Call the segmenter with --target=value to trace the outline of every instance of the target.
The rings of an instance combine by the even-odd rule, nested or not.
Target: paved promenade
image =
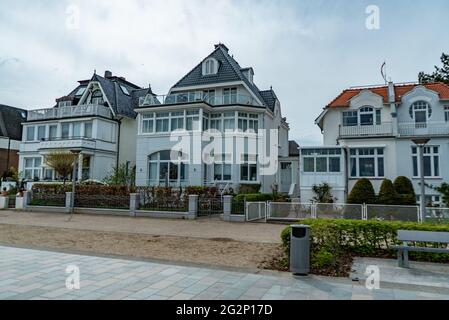
[[[365,299],[449,299],[449,294],[428,292],[417,289],[400,289],[387,287],[372,291],[359,284],[348,279],[334,279],[313,276],[296,278],[287,273],[255,273],[190,266],[182,266],[140,261],[71,254],[0,246],[0,299],[169,299],[223,299],[227,300],[246,299]],[[66,273],[67,266],[78,266],[80,273],[80,290],[70,290],[66,289],[66,278],[71,275]]]

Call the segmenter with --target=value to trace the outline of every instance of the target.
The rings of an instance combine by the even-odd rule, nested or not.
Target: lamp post
[[[424,166],[424,146],[431,140],[427,138],[421,138],[419,139],[412,139],[413,143],[418,147],[419,151],[419,157],[420,179],[420,201],[420,208],[421,216],[422,220],[425,217],[426,213],[425,192]]]
[[[72,194],[70,206],[70,216],[69,220],[71,220],[73,216],[74,210],[75,195],[76,183],[76,179],[77,165],[78,155],[79,155],[81,151],[79,150],[70,150],[70,151],[74,156],[73,166],[72,175]]]

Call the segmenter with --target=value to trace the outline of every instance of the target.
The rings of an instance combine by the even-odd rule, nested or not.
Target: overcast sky
[[[262,91],[272,86],[281,102],[283,112],[291,126],[290,137],[304,145],[321,144],[321,133],[314,123],[322,108],[345,88],[356,85],[378,84],[383,82],[380,72],[381,65],[386,59],[388,76],[395,82],[416,81],[419,70],[432,71],[442,52],[449,52],[449,18],[449,0],[397,0],[381,1],[369,0],[251,1],[211,0],[131,0],[42,1],[0,0],[0,103],[28,109],[51,107],[55,99],[68,93],[76,86],[78,80],[90,78],[95,68],[100,75],[107,69],[141,86],[151,85],[156,94],[165,94],[170,87],[212,51],[215,43],[224,42],[242,67],[252,66],[255,71],[255,82]],[[377,5],[380,10],[380,29],[369,30],[366,26],[368,5]],[[79,23],[71,17],[79,10]]]

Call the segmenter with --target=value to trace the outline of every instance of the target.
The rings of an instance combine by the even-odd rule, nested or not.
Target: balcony
[[[348,138],[367,137],[374,136],[372,137],[383,136],[393,136],[393,128],[391,123],[383,123],[379,125],[349,126],[340,126],[339,130],[339,134],[340,138]]]
[[[91,149],[96,149],[96,141],[92,139],[84,138],[78,138],[64,139],[60,139],[42,140],[39,144],[39,150],[46,149],[82,149],[86,148]]]
[[[400,136],[449,136],[449,122],[437,122],[421,123],[417,123],[411,122],[413,123],[399,123],[398,128],[398,132]]]
[[[139,106],[142,107],[152,106],[169,105],[177,104],[194,103],[205,103],[216,106],[223,105],[239,105],[262,106],[255,99],[250,96],[246,95],[236,94],[217,96],[210,96],[204,95],[200,92],[192,92],[188,93],[178,93],[167,95],[152,96],[148,95],[148,96],[139,98]]]
[[[102,105],[90,104],[89,105],[69,106],[49,108],[47,109],[41,109],[28,111],[27,121],[46,120],[54,119],[69,118],[88,116],[100,116],[108,118],[112,118],[112,114],[109,108]]]

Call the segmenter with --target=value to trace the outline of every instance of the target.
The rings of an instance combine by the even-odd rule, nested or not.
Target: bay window
[[[224,131],[234,131],[235,129],[235,112],[225,112],[223,115],[223,123]]]
[[[149,113],[151,114],[143,114],[142,117],[142,133],[153,133],[154,131],[154,113]]]
[[[184,129],[184,112],[182,111],[180,112],[171,112],[171,131],[180,130]]]
[[[229,158],[230,155],[222,154],[223,155],[214,156],[214,180],[217,181],[230,181],[232,178],[232,166],[230,162],[231,162]]]
[[[356,149],[350,149],[350,174],[352,178],[365,177],[370,177],[377,178],[384,177],[384,152],[383,148],[360,148]]]
[[[162,185],[167,182],[172,185],[173,183],[178,185],[188,179],[188,165],[183,160],[183,155],[179,152],[177,159],[171,159],[171,150],[163,150],[165,151],[156,152],[149,156],[149,179],[150,185]]]
[[[40,179],[41,174],[41,170],[42,160],[40,157],[36,157],[32,158],[24,158],[24,173],[25,179],[31,180]]]
[[[189,131],[198,131],[199,129],[199,110],[194,110],[190,111],[187,111],[186,114],[186,129]]]
[[[160,113],[156,113],[156,131],[157,133],[164,132],[168,132],[169,130],[169,113],[167,112],[162,112]]]
[[[257,181],[257,156],[255,155],[247,155],[247,154],[243,156],[243,164],[240,165],[240,180],[243,181]]]
[[[423,151],[424,153],[424,162],[423,160],[424,168],[424,177],[440,177],[439,166],[439,146],[426,146]],[[419,151],[417,147],[412,147],[413,174],[414,177],[416,178],[421,176],[419,158]]]
[[[341,172],[340,163],[341,149],[303,149],[302,152],[303,172],[308,173],[337,173]]]
[[[223,104],[233,104],[237,103],[237,88],[227,88],[223,89]]]
[[[210,124],[210,128],[213,129],[214,129],[220,132],[222,131],[222,121],[221,114],[211,114]]]

